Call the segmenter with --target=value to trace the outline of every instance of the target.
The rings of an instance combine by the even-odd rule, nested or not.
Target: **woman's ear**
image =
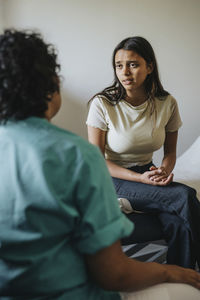
[[[153,69],[153,65],[154,64],[150,63],[148,65],[147,63],[147,68],[148,74],[151,74],[154,68]]]
[[[45,118],[50,121],[57,113],[59,110],[61,106],[61,96],[59,92],[55,92],[52,96],[51,100],[48,103],[48,108],[45,113]]]

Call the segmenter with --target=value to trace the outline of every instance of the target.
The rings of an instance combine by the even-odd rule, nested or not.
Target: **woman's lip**
[[[134,81],[131,79],[128,79],[121,81],[125,84],[130,84]]]

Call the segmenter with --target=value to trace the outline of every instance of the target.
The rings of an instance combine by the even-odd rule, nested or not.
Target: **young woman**
[[[133,209],[157,215],[162,225],[163,235],[168,244],[167,262],[186,267],[195,268],[196,260],[200,265],[200,204],[193,189],[182,184],[173,182],[173,170],[176,160],[176,149],[178,130],[182,123],[180,117],[176,100],[163,88],[159,78],[157,64],[154,52],[150,44],[146,39],[137,36],[125,39],[116,46],[113,55],[114,81],[113,85],[94,96],[90,103],[90,107],[87,120],[89,141],[99,147],[104,155],[119,198],[127,198]],[[152,162],[153,152],[162,146],[164,146],[164,155],[161,165],[157,167]]]

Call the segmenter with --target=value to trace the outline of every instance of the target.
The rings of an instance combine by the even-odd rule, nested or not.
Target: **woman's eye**
[[[130,67],[133,68],[137,68],[138,65],[135,63],[130,63]]]
[[[115,67],[118,69],[122,68],[122,65],[121,64],[117,64]]]

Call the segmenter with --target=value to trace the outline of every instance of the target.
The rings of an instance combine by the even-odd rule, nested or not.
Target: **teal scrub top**
[[[77,135],[54,126],[45,119],[32,117],[25,120],[16,122],[12,121],[0,126],[0,299],[45,299],[100,300],[121,299],[118,293],[105,291],[95,284],[87,271],[84,259],[84,254],[92,254],[112,244],[117,240],[130,234],[133,229],[133,225],[120,211],[111,178],[107,170],[103,157],[98,149]]]

